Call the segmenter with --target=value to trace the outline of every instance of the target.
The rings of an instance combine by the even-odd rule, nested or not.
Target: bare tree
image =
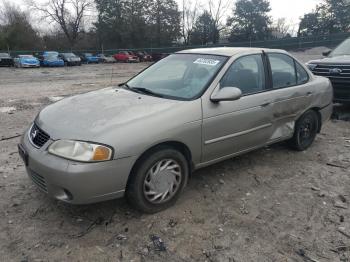
[[[77,41],[80,33],[83,29],[84,18],[93,5],[93,0],[49,0],[44,3],[39,5],[33,0],[27,0],[32,9],[39,11],[42,15],[42,19],[48,20],[52,23],[57,23],[62,30],[66,37],[69,42],[70,46],[73,47]]]
[[[190,43],[195,23],[200,13],[201,6],[199,5],[199,1],[197,0],[191,1],[193,0],[183,0],[183,28],[183,36],[185,45]]]
[[[275,35],[279,38],[283,38],[287,36],[290,32],[291,28],[291,24],[288,23],[286,19],[287,18],[278,18],[275,22],[273,26],[273,28],[276,34],[278,35]]]
[[[230,4],[231,3],[227,0],[209,0],[209,12],[213,19],[213,28],[216,33],[214,35],[213,39],[213,43],[217,43],[219,39],[220,33],[220,32],[226,28],[226,25],[221,21],[225,18],[224,14],[228,11]]]

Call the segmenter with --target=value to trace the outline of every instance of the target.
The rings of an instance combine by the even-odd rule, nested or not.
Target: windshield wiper
[[[127,83],[123,83],[118,85],[120,87],[122,87],[128,90],[138,93],[149,95],[163,98],[164,96],[161,94],[154,92],[153,91],[146,88],[138,87],[130,87]]]
[[[127,86],[127,88],[135,92],[144,94],[158,97],[164,97],[163,95],[158,93],[154,92],[153,91],[146,88],[138,87],[131,87]]]

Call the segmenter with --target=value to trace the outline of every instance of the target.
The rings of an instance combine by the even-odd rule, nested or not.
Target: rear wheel
[[[189,168],[186,158],[177,150],[170,148],[162,147],[148,156],[142,159],[141,160],[132,173],[127,186],[126,195],[128,200],[132,206],[141,211],[147,213],[155,213],[165,209],[175,204],[187,182],[189,174]]]
[[[296,123],[295,128],[294,134],[293,138],[289,141],[292,148],[297,149],[295,150],[301,151],[305,150],[310,146],[311,146],[317,134],[318,129],[319,125],[319,121],[317,113],[313,110],[309,110],[300,117]]]

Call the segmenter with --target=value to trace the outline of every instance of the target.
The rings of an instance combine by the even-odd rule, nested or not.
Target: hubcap
[[[144,183],[144,194],[147,200],[152,203],[162,203],[167,201],[171,199],[175,195],[179,188],[181,183],[182,177],[181,167],[175,160],[171,159],[165,159],[156,163],[153,167],[148,170]]]

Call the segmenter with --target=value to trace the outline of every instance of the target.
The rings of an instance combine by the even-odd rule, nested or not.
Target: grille
[[[346,81],[347,80],[341,79],[330,79],[332,83],[334,91],[334,96],[337,100],[337,98],[342,99],[350,99],[350,79]]]
[[[31,170],[29,170],[29,175],[34,183],[43,191],[47,193],[47,189],[46,182],[44,177],[38,174]]]
[[[328,77],[332,79],[345,79],[350,81],[350,65],[317,65],[315,69],[312,72],[316,75],[318,75]],[[334,69],[339,69],[342,71],[339,73],[330,72]]]
[[[40,148],[41,147],[50,139],[50,136],[42,130],[34,123],[30,131],[29,135],[30,139],[34,145]]]
[[[329,78],[332,84],[334,92],[334,98],[337,99],[341,99],[346,100],[350,99],[350,65],[317,65],[315,69],[311,72],[316,75],[323,76]],[[339,72],[332,72],[332,70],[338,71],[336,70],[340,68]]]

